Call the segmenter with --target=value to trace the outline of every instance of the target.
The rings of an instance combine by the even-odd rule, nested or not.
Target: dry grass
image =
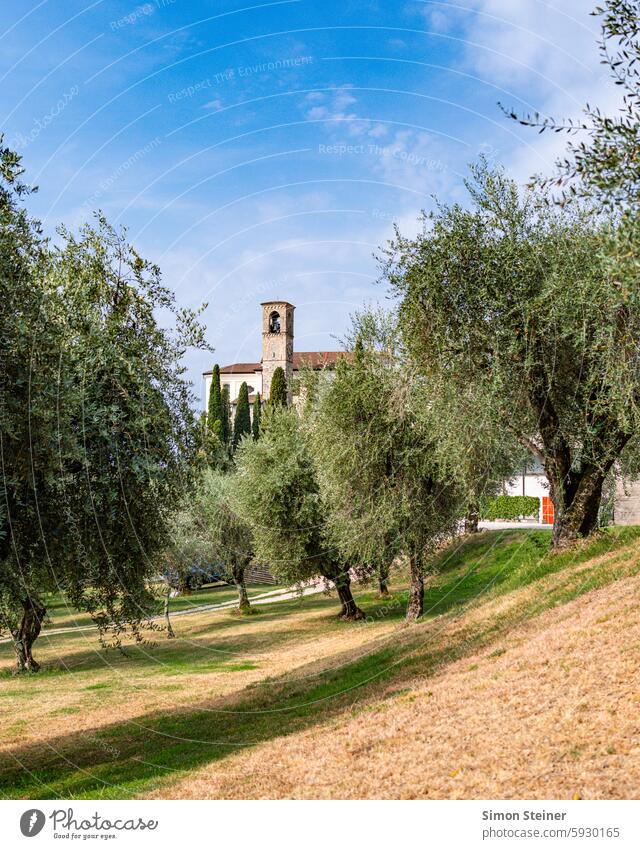
[[[640,650],[640,578],[625,579],[544,614],[513,631],[504,641],[441,668],[433,677],[417,677],[396,694],[383,692],[367,703],[305,731],[267,742],[202,769],[169,788],[162,788],[153,795],[180,798],[634,798],[640,797],[640,679],[638,657]],[[451,639],[455,628],[477,626],[484,617],[494,618],[503,608],[518,609],[533,589],[486,606],[433,639]]]
[[[169,641],[163,633],[149,646],[128,649],[129,657],[100,650],[94,631],[40,638],[34,653],[45,670],[38,676],[14,678],[5,673],[0,692],[0,752],[12,750],[19,738],[20,745],[43,744],[69,732],[85,731],[93,733],[111,725],[116,717],[120,723],[163,711],[190,710],[195,703],[214,700],[221,705],[267,677],[276,679],[304,666],[306,676],[326,665],[328,659],[345,650],[356,656],[363,646],[370,646],[371,630],[340,625],[335,621],[336,599],[319,600],[307,599],[299,606],[294,603],[263,606],[260,616],[241,618],[232,616],[229,611],[211,611],[173,620],[177,639]],[[11,645],[5,644],[0,647],[0,658],[7,674],[12,658]],[[375,629],[378,637],[391,632],[395,623],[382,621]]]
[[[359,595],[371,622],[358,625],[337,622],[335,600],[320,597],[262,607],[261,615],[239,619],[222,610],[175,620],[178,640],[160,637],[156,646],[135,650],[126,658],[97,651],[94,634],[85,633],[43,638],[36,653],[45,670],[40,675],[18,680],[9,677],[10,646],[0,647],[0,662],[6,665],[0,693],[0,794],[25,797],[294,798],[633,798],[640,796],[640,762],[637,757],[639,692],[638,670],[640,586],[639,531],[607,538],[572,556],[551,560],[544,554],[546,541],[529,535],[485,536],[453,553],[444,573],[430,581],[427,597],[430,614],[416,627],[402,628],[402,598],[382,607],[371,592]]]

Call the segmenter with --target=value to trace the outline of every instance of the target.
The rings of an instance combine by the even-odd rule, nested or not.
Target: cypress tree
[[[208,461],[209,453],[208,448],[209,436],[209,432],[207,424],[207,413],[203,411],[200,416],[198,424],[198,432],[199,454],[202,458],[204,456]]]
[[[285,374],[282,367],[277,367],[274,372],[271,384],[269,402],[269,404],[272,408],[277,406],[284,407],[288,406],[287,388]]]
[[[221,437],[224,444],[229,445],[232,440],[232,436],[231,413],[229,387],[225,386],[222,391],[221,396],[222,417],[221,418]]]
[[[258,439],[260,434],[261,412],[262,414],[260,393],[257,393],[253,405],[252,433],[254,441]]]
[[[233,434],[233,448],[236,449],[242,437],[251,433],[251,424],[249,398],[247,382],[243,382],[240,388],[236,407]]]
[[[212,370],[212,374],[208,405],[208,416],[207,414],[208,427],[221,438],[223,437],[223,409],[221,391],[219,364],[215,364]]]

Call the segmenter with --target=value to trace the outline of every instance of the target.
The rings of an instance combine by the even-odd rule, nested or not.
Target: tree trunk
[[[364,613],[358,608],[351,591],[350,582],[341,581],[336,583],[336,587],[340,601],[342,606],[340,615],[340,619],[347,621],[356,621],[364,618]]]
[[[552,546],[554,550],[559,551],[573,544],[581,538],[588,537],[598,526],[598,516],[605,476],[600,470],[588,470],[583,473],[577,481],[574,479],[572,487],[567,487],[562,481],[555,481],[550,486],[550,492],[554,506],[554,520]]]
[[[248,597],[244,579],[244,568],[233,568],[232,571],[234,581],[238,594],[238,609],[240,613],[249,613],[251,609],[250,603]]]
[[[412,554],[409,559],[410,561],[410,583],[409,596],[406,614],[407,621],[414,622],[423,614],[424,604],[424,581],[420,562],[417,556]]]
[[[175,638],[175,633],[172,626],[170,618],[170,612],[169,608],[171,591],[171,585],[167,584],[166,592],[164,600],[164,616],[166,623],[167,634],[168,638]]]
[[[631,433],[621,429],[615,420],[597,411],[599,391],[590,396],[586,416],[591,432],[578,453],[563,433],[560,421],[548,389],[550,379],[543,368],[544,356],[539,352],[538,364],[528,383],[529,398],[536,415],[542,446],[525,436],[519,435],[520,442],[531,450],[544,465],[554,509],[554,522],[552,545],[553,550],[561,550],[593,532],[597,526],[603,484],[607,474],[629,441]],[[576,453],[591,460],[584,463],[576,462]],[[541,340],[534,340],[534,350]]]
[[[378,578],[379,596],[382,598],[386,598],[390,595],[388,587],[388,582],[390,570],[388,565],[380,566],[378,572]]]
[[[32,655],[32,647],[40,633],[46,610],[39,602],[32,599],[27,599],[22,602],[23,613],[19,627],[11,630],[16,656],[16,674],[24,672],[37,672],[41,666],[35,661]]]
[[[338,572],[327,576],[335,585],[341,604],[341,608],[340,619],[347,621],[354,621],[364,619],[364,614],[357,606],[351,590],[351,580],[348,572]]]
[[[464,522],[464,530],[466,534],[470,534],[477,533],[479,530],[478,526],[480,515],[480,509],[477,502],[473,502],[468,505],[467,513]]]
[[[325,562],[319,570],[321,575],[326,579],[332,582],[336,588],[341,605],[341,610],[339,618],[346,621],[354,621],[364,619],[365,615],[357,605],[351,591],[351,579],[348,571]]]

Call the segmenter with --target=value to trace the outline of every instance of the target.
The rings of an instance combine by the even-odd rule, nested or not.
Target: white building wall
[[[220,377],[221,387],[228,383],[230,394],[230,401],[233,405],[237,399],[242,383],[245,382],[250,386],[250,395],[259,392],[262,396],[262,376],[259,372],[248,374],[222,374]],[[205,410],[208,409],[208,405],[212,376],[208,374],[205,378]]]
[[[617,479],[616,486],[613,524],[618,525],[640,525],[640,481],[633,481],[622,479]],[[549,495],[549,486],[545,474],[525,474],[524,479],[524,494],[523,490],[523,476],[519,475],[505,482],[503,487],[506,495],[522,495],[538,497],[541,505],[539,521],[542,521],[542,498]]]
[[[522,496],[522,495],[541,498],[549,495],[548,487],[548,483],[545,475],[541,473],[527,473],[529,474],[517,476],[505,482],[505,494],[512,496]]]

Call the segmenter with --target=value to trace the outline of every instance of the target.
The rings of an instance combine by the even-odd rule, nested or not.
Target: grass
[[[175,620],[178,639],[129,648],[126,655],[97,651],[94,636],[83,633],[51,636],[40,641],[36,654],[43,663],[43,673],[17,680],[9,676],[10,646],[0,646],[2,670],[0,792],[8,798],[118,798],[171,794],[174,787],[222,764],[259,754],[267,748],[345,725],[354,716],[361,722],[417,700],[416,680],[436,676],[467,657],[464,675],[477,675],[489,664],[498,669],[519,639],[516,630],[549,610],[640,571],[638,552],[639,528],[617,528],[570,552],[550,556],[548,531],[487,532],[462,541],[443,552],[427,584],[424,617],[416,627],[401,628],[407,591],[401,574],[394,577],[391,599],[382,601],[370,590],[358,591],[358,603],[368,616],[365,624],[338,622],[336,600],[317,595],[262,607],[260,616],[243,618],[213,611]],[[24,721],[19,728],[13,723],[17,710]],[[487,658],[477,657],[486,648]]]
[[[52,593],[45,597],[45,605],[47,609],[47,619],[44,630],[62,627],[76,627],[92,626],[91,616],[75,609],[67,600],[62,593]],[[213,586],[207,586],[188,594],[175,597],[170,600],[170,614],[202,605],[215,604],[233,601],[237,598],[237,592],[235,588],[225,584],[221,584]],[[277,589],[273,584],[248,584],[247,589],[249,598]],[[158,616],[162,611],[162,601],[158,601]]]

